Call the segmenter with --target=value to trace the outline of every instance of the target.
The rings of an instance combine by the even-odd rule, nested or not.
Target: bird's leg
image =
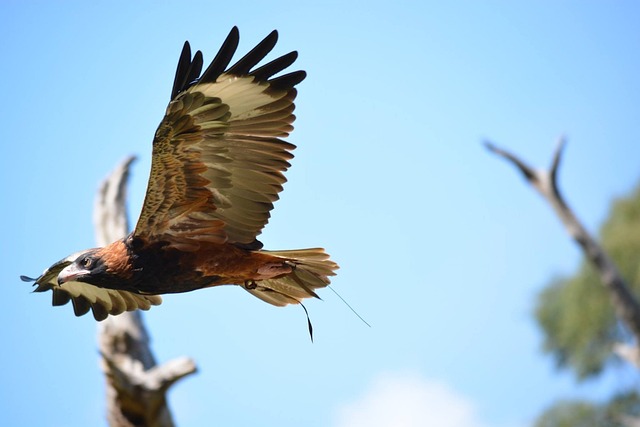
[[[257,286],[257,284],[255,280],[251,279],[249,280],[245,280],[244,285],[247,290],[252,290],[256,288]]]
[[[265,264],[258,268],[257,272],[257,276],[253,276],[258,279],[269,279],[283,276],[292,272],[295,268],[295,264],[288,261],[281,262],[270,262]]]

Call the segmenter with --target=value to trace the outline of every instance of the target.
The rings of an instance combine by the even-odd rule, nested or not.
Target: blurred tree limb
[[[518,157],[510,152],[500,148],[489,142],[485,142],[486,148],[493,153],[505,159],[517,168],[523,175],[526,181],[534,187],[552,207],[570,235],[582,249],[586,257],[596,270],[603,285],[609,295],[616,315],[631,333],[635,341],[634,345],[623,343],[617,343],[614,347],[614,352],[640,369],[640,351],[638,346],[640,342],[640,305],[616,266],[612,260],[599,243],[589,234],[565,201],[559,190],[557,182],[557,176],[565,141],[561,138],[554,154],[550,168],[546,170],[538,170],[531,167]]]
[[[166,394],[170,386],[180,379],[197,371],[193,360],[186,358],[175,359],[162,365],[157,365],[149,344],[149,339],[140,311],[135,311],[109,317],[99,324],[98,330],[100,351],[102,358],[101,365],[106,377],[107,417],[110,426],[141,426],[168,427],[174,425],[166,399]],[[123,237],[128,233],[129,228],[126,209],[126,189],[130,165],[136,158],[130,157],[122,162],[100,186],[94,206],[94,221],[97,244],[103,246]]]

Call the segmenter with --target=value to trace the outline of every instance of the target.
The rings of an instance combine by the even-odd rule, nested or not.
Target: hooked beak
[[[66,267],[58,274],[57,281],[59,286],[60,286],[67,282],[75,280],[79,277],[85,275],[90,272],[79,267],[76,263],[72,263]]]

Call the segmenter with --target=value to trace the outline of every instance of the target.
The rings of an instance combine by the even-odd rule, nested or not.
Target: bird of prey
[[[263,65],[258,65],[275,46],[278,35],[275,30],[234,64],[229,66],[239,41],[239,30],[234,26],[211,63],[202,74],[203,56],[199,50],[192,57],[189,43],[185,42],[178,64],[169,104],[153,138],[151,172],[141,213],[134,230],[129,235],[106,246],[77,252],[54,264],[36,279],[22,276],[22,280],[35,282],[36,292],[52,291],[54,307],[72,301],[75,314],[80,317],[91,309],[96,320],[136,309],[146,310],[161,303],[160,294],[185,292],[226,284],[239,285],[256,297],[276,306],[300,303],[303,298],[317,297],[315,290],[327,286],[338,267],[321,248],[275,251],[262,250],[262,243],[256,239],[268,221],[270,213],[286,179],[283,174],[289,168],[295,146],[282,140],[293,130],[295,86],[307,76],[303,70],[277,75],[295,62],[298,53],[293,51]]]

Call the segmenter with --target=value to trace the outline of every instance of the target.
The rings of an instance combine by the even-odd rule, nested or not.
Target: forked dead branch
[[[638,346],[640,342],[640,305],[614,263],[602,247],[588,232],[568,205],[561,193],[558,186],[558,172],[565,143],[565,139],[560,139],[556,149],[549,169],[534,169],[516,155],[489,142],[485,142],[486,149],[503,158],[516,167],[523,175],[526,181],[534,187],[551,206],[561,220],[569,234],[581,248],[589,261],[594,267],[611,299],[616,315],[634,337],[635,344],[620,343],[615,346],[615,350],[618,355],[640,368],[640,351]]]
[[[158,366],[151,350],[149,338],[140,310],[108,317],[98,325],[98,337],[103,369],[106,378],[107,417],[110,426],[120,426],[125,427],[141,425],[159,427],[170,427],[174,425],[166,399],[166,394],[170,386],[180,379],[195,372],[196,366],[194,361],[186,357],[175,359]],[[97,244],[104,245],[127,235],[129,228],[126,210],[126,191],[130,165],[135,158],[131,157],[122,162],[101,185],[96,198],[94,209],[94,221]]]

